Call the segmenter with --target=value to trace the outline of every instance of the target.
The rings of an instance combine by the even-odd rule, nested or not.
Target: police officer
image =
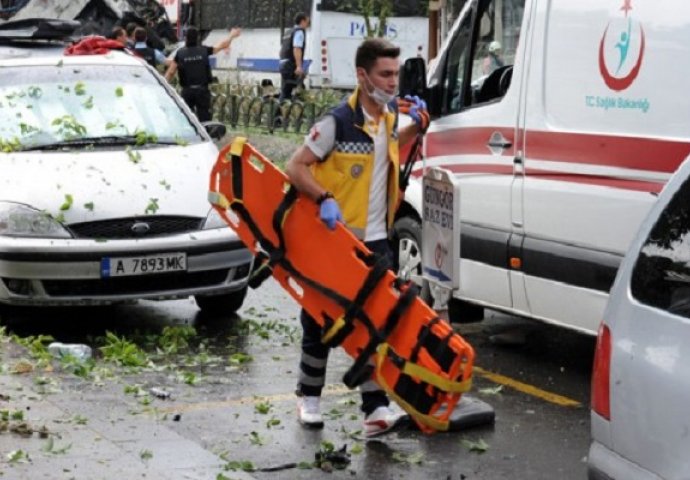
[[[209,84],[212,80],[211,70],[208,57],[228,48],[234,39],[241,34],[240,28],[233,28],[227,37],[212,47],[200,45],[198,30],[194,27],[190,27],[186,34],[185,46],[177,51],[165,74],[165,78],[170,81],[177,72],[179,76],[179,80],[182,87],[181,95],[189,107],[197,116],[200,121],[207,121],[211,119],[210,103],[211,99]]]
[[[309,27],[310,19],[305,13],[298,13],[295,17],[295,25],[289,33],[283,39],[281,46],[280,57],[281,91],[279,99],[281,101],[292,98],[292,91],[302,80],[305,74],[303,64],[306,47],[306,33],[305,29]]]
[[[147,33],[145,29],[141,27],[137,27],[134,32],[135,43],[133,50],[155,69],[157,65],[169,65],[171,61],[167,59],[159,50],[152,48],[147,45]]]

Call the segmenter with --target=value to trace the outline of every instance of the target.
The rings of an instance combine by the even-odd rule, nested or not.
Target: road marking
[[[582,406],[581,402],[550,392],[541,389],[532,385],[524,383],[506,376],[487,371],[475,365],[472,372],[476,375],[498,384],[506,386],[523,393],[563,407],[578,407]],[[275,403],[296,400],[296,396],[293,392],[288,394],[260,395],[253,395],[229,400],[183,404],[161,408],[158,410],[164,413],[178,413],[214,409],[249,404],[257,404],[266,402]],[[333,384],[327,386],[323,392],[323,396],[339,396],[357,392],[348,388],[343,384]]]
[[[495,383],[509,387],[528,395],[536,397],[557,405],[565,407],[579,407],[583,404],[570,398],[546,391],[532,385],[521,382],[508,377],[485,370],[480,367],[474,366],[473,373],[489,380]]]

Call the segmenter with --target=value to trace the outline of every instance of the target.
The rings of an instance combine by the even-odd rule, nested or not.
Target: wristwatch
[[[334,196],[332,192],[328,191],[326,191],[317,198],[316,201],[317,205],[321,205],[326,199],[330,198],[334,198]]]

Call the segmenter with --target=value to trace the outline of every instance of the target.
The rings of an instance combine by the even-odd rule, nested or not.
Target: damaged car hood
[[[156,146],[124,148],[97,148],[89,151],[75,150],[56,152],[17,152],[0,155],[0,201],[22,203],[57,216],[61,214],[66,224],[155,214],[200,217],[206,217],[210,208],[207,198],[210,171],[217,158],[218,150],[211,141],[185,146]]]

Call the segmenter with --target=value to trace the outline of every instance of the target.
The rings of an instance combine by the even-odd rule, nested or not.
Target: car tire
[[[478,305],[452,297],[448,301],[448,318],[451,323],[464,324],[482,321],[484,317],[484,308]]]
[[[393,243],[394,255],[397,255],[398,269],[398,276],[404,280],[409,280],[411,275],[422,275],[421,230],[421,224],[417,219],[407,216],[398,219],[394,224]],[[420,291],[419,296],[428,304],[433,306],[434,299],[433,299],[428,281],[422,280],[421,286],[418,284]]]
[[[211,313],[215,314],[234,313],[241,308],[247,293],[247,288],[246,286],[240,290],[220,295],[197,295],[194,297],[197,305],[203,312]]]

